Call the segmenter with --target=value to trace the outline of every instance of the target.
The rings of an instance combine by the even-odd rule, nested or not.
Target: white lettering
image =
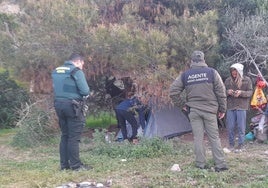
[[[200,73],[198,74],[193,74],[188,76],[188,78],[187,82],[189,83],[197,81],[201,82],[199,81],[207,81],[208,80],[207,73]]]
[[[193,79],[202,78],[206,78],[207,77],[207,73],[199,73],[201,74],[196,74],[190,75],[188,76],[188,80]]]
[[[70,70],[70,68],[68,67],[57,67],[56,70]]]

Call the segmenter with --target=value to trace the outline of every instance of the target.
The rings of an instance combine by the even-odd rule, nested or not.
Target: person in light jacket
[[[236,63],[230,66],[230,76],[225,80],[225,84],[227,96],[227,112],[226,117],[228,133],[229,142],[229,146],[231,151],[242,151],[243,149],[245,139],[246,121],[246,115],[248,108],[249,110],[250,99],[253,93],[252,83],[251,79],[243,74],[244,67],[241,63]],[[238,140],[238,144],[235,149],[235,129],[237,126]]]

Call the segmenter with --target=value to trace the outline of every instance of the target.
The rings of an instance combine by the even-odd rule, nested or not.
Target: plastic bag
[[[250,132],[246,134],[245,137],[246,140],[253,141],[254,139],[255,138],[253,133],[251,132]]]
[[[252,97],[251,102],[250,104],[252,108],[261,108],[261,109],[265,107],[267,103],[267,101],[266,96],[265,96],[263,91],[262,88],[257,85],[257,87],[255,89],[254,93]]]

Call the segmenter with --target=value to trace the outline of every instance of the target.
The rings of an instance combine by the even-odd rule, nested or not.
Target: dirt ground
[[[219,135],[221,140],[222,146],[223,147],[228,147],[228,138],[227,129],[225,128],[220,128],[219,131]],[[190,133],[185,134],[181,136],[180,137],[180,138],[182,141],[191,142],[193,141],[193,135],[190,131]],[[107,131],[110,132],[117,133],[119,130],[117,126],[118,125],[112,125],[108,127]],[[86,136],[92,138],[93,136],[94,130],[90,129],[86,129],[83,136]],[[208,139],[206,135],[206,133],[204,137],[205,142],[207,142],[208,144]]]
[[[222,147],[228,147],[229,143],[228,145],[228,135],[227,130],[226,128],[222,128],[220,129],[219,130],[219,134],[221,141]],[[189,142],[193,141],[193,135],[192,133],[188,133],[183,135],[179,138],[184,141],[189,141]],[[204,139],[207,144],[209,142],[208,139],[207,135],[205,133]]]

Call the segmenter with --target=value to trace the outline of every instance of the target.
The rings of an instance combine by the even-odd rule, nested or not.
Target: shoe
[[[221,168],[215,167],[215,172],[219,172],[228,170],[228,168],[227,167],[223,167]]]
[[[114,141],[118,142],[123,142],[125,140],[123,138],[119,138]]]
[[[139,140],[137,139],[133,139],[132,142],[134,145],[138,144],[139,142]]]
[[[228,149],[232,152],[236,151],[235,150],[234,146],[230,146]]]
[[[62,171],[65,170],[70,170],[70,167],[61,167],[60,171],[61,169]]]
[[[128,141],[133,144],[135,145],[138,144],[139,141],[137,137],[133,137],[135,138],[129,138]]]
[[[245,150],[243,145],[238,145],[235,150],[234,152],[237,153],[243,152]]]
[[[93,169],[93,167],[88,165],[83,164],[81,165],[77,168],[74,168],[71,170],[76,171],[87,171]]]
[[[227,148],[223,148],[224,153],[230,153],[235,151],[234,147],[231,147]]]
[[[204,166],[200,167],[202,166],[195,166],[198,168],[202,170],[205,170],[210,168],[206,165]]]

